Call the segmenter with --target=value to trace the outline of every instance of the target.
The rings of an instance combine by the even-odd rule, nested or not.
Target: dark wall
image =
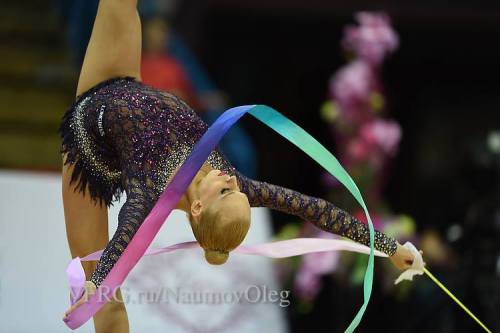
[[[463,7],[448,10],[439,4],[432,7],[394,7],[388,11],[401,38],[401,48],[387,61],[383,76],[387,89],[390,114],[402,124],[404,133],[400,154],[396,160],[387,194],[395,210],[409,213],[416,217],[420,225],[447,224],[463,215],[462,207],[477,194],[477,188],[473,190],[463,181],[465,169],[473,168],[473,141],[482,142],[489,130],[498,129],[500,93],[500,47],[496,41],[500,30],[499,10]],[[257,3],[233,5],[223,1],[213,1],[200,5],[197,16],[196,48],[218,84],[231,95],[233,104],[260,103],[271,105],[298,123],[328,146],[334,148],[334,143],[325,123],[319,119],[319,107],[326,97],[328,79],[333,72],[346,62],[339,45],[344,25],[353,22],[351,8],[339,8],[317,0],[318,8],[300,6],[296,1],[288,8]],[[316,195],[323,195],[318,177],[320,169],[299,151],[252,119],[246,119],[245,124],[261,151],[260,178]],[[179,22],[192,22],[191,17],[181,17]]]

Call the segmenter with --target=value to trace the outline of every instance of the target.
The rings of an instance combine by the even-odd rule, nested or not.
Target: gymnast
[[[117,261],[171,179],[208,127],[186,103],[171,93],[158,90],[141,82],[140,72],[141,54],[141,24],[137,9],[137,0],[100,0],[92,32],[80,73],[75,102],[65,113],[60,125],[62,164],[62,194],[67,237],[72,257],[83,256],[101,249],[105,249],[99,262],[83,262],[87,280],[84,295],[65,313],[64,318],[93,294]],[[195,238],[203,249],[206,261],[219,266],[227,261],[230,252],[242,243],[250,227],[250,207],[266,207],[294,215],[311,222],[320,229],[343,236],[369,246],[369,227],[323,199],[308,196],[293,190],[247,178],[232,166],[217,148],[210,155],[191,183],[176,207],[186,213]],[[115,298],[94,315],[95,332],[128,332],[128,321],[121,293],[118,288]],[[394,265],[401,270],[409,268],[413,261],[413,255],[395,240],[376,230],[374,248],[387,254]],[[117,230],[110,241],[108,233],[108,209],[112,202],[119,199],[124,190],[127,198],[119,213]]]

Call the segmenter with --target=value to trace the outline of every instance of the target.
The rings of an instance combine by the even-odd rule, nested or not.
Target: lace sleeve
[[[325,231],[343,236],[360,243],[369,246],[369,229],[367,225],[357,220],[348,213],[325,200],[318,198],[308,196],[296,191],[282,187],[263,182],[256,181],[237,173],[241,191],[247,194],[251,207],[266,207],[297,216],[312,223],[317,227]],[[397,244],[394,239],[378,231],[375,231],[375,249],[383,252],[390,256],[396,252]]]
[[[104,250],[94,272],[92,274],[90,279],[98,288],[123,253],[133,237],[153,207],[156,197],[152,197],[152,191],[148,191],[144,190],[139,187],[134,187],[127,195],[127,199],[119,212],[117,229]]]

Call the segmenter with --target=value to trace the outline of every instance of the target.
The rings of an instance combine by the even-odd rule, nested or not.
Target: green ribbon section
[[[257,105],[248,111],[253,116],[274,130],[279,134],[291,142],[318,163],[333,176],[339,180],[349,191],[354,197],[363,209],[368,221],[370,242],[370,253],[367,267],[364,279],[364,302],[345,332],[352,333],[359,324],[364,314],[369,302],[372,290],[374,266],[374,228],[368,210],[360,192],[356,184],[334,156],[325,147],[299,126],[272,108],[262,105]]]

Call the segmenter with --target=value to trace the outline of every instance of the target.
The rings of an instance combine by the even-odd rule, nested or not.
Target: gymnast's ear
[[[200,217],[202,209],[202,204],[200,200],[198,199],[197,199],[193,201],[190,208],[191,212],[191,216],[196,219]]]

